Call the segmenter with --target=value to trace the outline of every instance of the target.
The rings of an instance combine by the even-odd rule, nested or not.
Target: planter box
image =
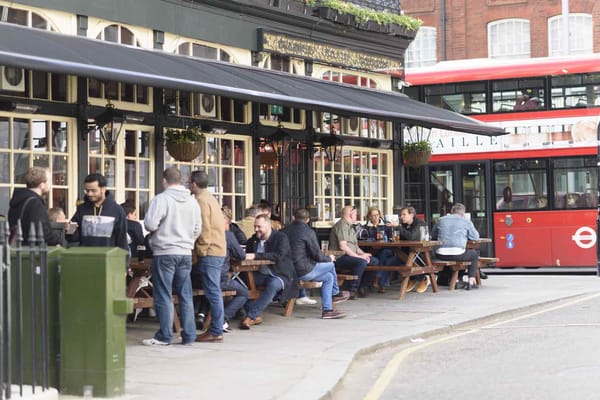
[[[339,15],[337,11],[333,9],[328,7],[323,7],[321,6],[316,8],[316,16],[317,16],[323,19],[331,20],[332,21],[337,22]]]

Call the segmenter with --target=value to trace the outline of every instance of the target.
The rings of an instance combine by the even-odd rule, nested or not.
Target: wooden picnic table
[[[247,274],[248,291],[248,295],[249,299],[255,299],[260,296],[260,292],[257,288],[254,278],[253,272],[259,271],[261,266],[266,265],[275,265],[275,262],[271,260],[259,259],[252,259],[238,260],[232,258],[230,261],[230,266],[231,270],[235,275],[243,272]]]
[[[418,275],[428,275],[434,292],[438,291],[437,281],[435,275],[435,273],[440,271],[443,267],[432,262],[431,252],[443,242],[435,240],[423,241],[411,241],[407,240],[389,241],[378,240],[380,241],[359,241],[357,245],[363,249],[367,249],[374,252],[381,249],[388,248],[392,250],[396,256],[404,262],[404,265],[390,266],[367,266],[366,270],[371,271],[394,271],[399,273],[402,277],[400,293],[399,299],[405,299],[409,278]],[[423,265],[418,265],[415,261],[420,259]],[[404,252],[408,248],[408,253]]]

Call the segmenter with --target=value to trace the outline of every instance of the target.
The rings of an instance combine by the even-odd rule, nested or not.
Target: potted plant
[[[187,127],[183,129],[176,129],[170,128],[165,131],[165,142],[167,150],[172,157],[177,160],[189,162],[199,156],[204,146],[205,137],[199,127]]]
[[[410,127],[405,130],[405,139],[409,139],[403,144],[402,151],[402,157],[406,165],[414,166],[418,166],[427,164],[431,156],[432,151],[432,147],[428,139],[429,139],[430,129],[419,127]]]

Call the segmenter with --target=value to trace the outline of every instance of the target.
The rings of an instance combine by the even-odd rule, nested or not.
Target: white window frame
[[[548,19],[548,56],[575,55],[593,54],[593,19],[591,14],[579,13],[569,13],[569,38],[568,55],[563,52],[562,34],[563,26],[563,15],[558,15]]]
[[[488,41],[488,57],[500,59],[523,58],[529,58],[531,55],[531,46],[530,21],[526,19],[503,19],[490,22],[487,27]]]
[[[407,49],[405,59],[405,67],[408,68],[424,67],[433,65],[437,63],[437,27],[420,27],[415,38]]]

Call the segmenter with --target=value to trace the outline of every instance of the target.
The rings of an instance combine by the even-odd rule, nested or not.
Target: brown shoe
[[[332,295],[332,300],[333,304],[337,304],[348,300],[351,297],[350,292],[346,291],[340,291],[339,293],[333,296]]]
[[[251,325],[252,327],[255,323],[255,321],[248,317],[246,317],[241,321],[240,325],[240,329],[247,330],[251,329]]]
[[[342,312],[333,310],[328,310],[330,311],[323,311],[322,314],[322,319],[337,319],[346,317],[346,314]]]
[[[255,320],[254,321],[254,325],[258,325],[262,323],[263,321],[262,317],[261,316],[257,316]]]
[[[407,287],[406,292],[411,292],[416,287],[417,281],[412,279],[409,279]]]
[[[214,335],[207,331],[203,334],[197,337],[195,341],[198,342],[222,342],[223,340],[223,336],[221,335]]]
[[[416,290],[419,293],[424,293],[428,288],[430,284],[430,280],[428,276],[425,276],[425,279],[421,280],[418,284]]]

